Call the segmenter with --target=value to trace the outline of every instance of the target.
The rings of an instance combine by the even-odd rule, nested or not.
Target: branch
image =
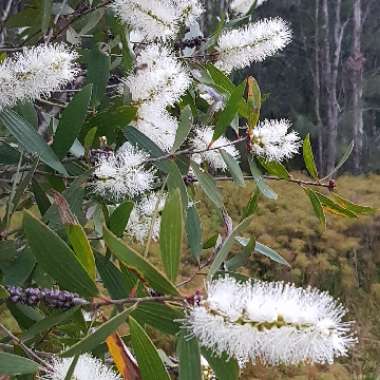
[[[297,184],[301,186],[308,186],[323,187],[329,189],[333,187],[331,183],[324,183],[316,181],[311,181],[294,178],[290,177],[291,178],[285,178],[274,176],[268,175],[264,175],[263,178],[274,181],[284,181]],[[223,182],[224,181],[233,181],[233,177],[224,176],[226,177],[214,177],[214,180]],[[244,176],[245,181],[246,180],[254,180],[254,176]],[[197,182],[196,178],[193,182]]]
[[[97,308],[105,306],[115,305],[138,304],[152,302],[183,302],[187,299],[185,297],[175,296],[159,296],[155,297],[141,297],[143,298],[130,297],[123,299],[116,300],[110,299],[104,299],[101,301],[89,303],[87,304]]]
[[[35,360],[41,364],[45,367],[45,369],[51,370],[53,369],[51,365],[47,362],[39,357],[36,353],[27,346],[16,336],[2,324],[0,322],[0,329],[3,330],[6,335],[17,345],[31,358]]]

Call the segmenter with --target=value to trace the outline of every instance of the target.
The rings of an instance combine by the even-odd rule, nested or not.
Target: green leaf
[[[66,170],[51,148],[28,122],[20,117],[20,116],[11,110],[7,110],[0,113],[0,121],[26,151],[32,154],[38,154],[41,160],[49,166],[63,175],[67,175]]]
[[[186,140],[190,132],[193,125],[193,120],[191,108],[188,104],[182,111],[180,116],[179,125],[176,134],[175,141],[171,150],[173,152],[177,151],[182,145]]]
[[[110,259],[96,252],[95,253],[96,263],[99,274],[103,282],[104,287],[107,289],[112,299],[123,299],[129,297],[131,291],[135,284],[135,278],[131,275],[129,276],[118,269]]]
[[[90,277],[77,258],[74,253],[62,239],[54,232],[29,212],[25,210],[24,215],[24,230],[28,241],[39,264],[57,283],[65,289],[78,293],[83,296],[95,296],[98,292],[94,281]]]
[[[32,179],[32,185],[31,189],[33,193],[39,210],[42,216],[43,215],[44,215],[51,205],[49,198],[46,195],[46,193],[39,183],[36,179]]]
[[[331,177],[344,165],[351,155],[353,151],[355,144],[353,140],[348,147],[344,154],[335,168],[325,177],[320,181],[323,181]]]
[[[131,144],[136,144],[142,149],[148,152],[152,158],[156,158],[161,157],[166,155],[157,145],[144,134],[133,127],[128,126],[124,131],[125,136]],[[165,160],[159,160],[152,163],[156,166],[156,167],[166,173],[169,173],[170,169],[169,161]]]
[[[176,335],[181,328],[181,323],[178,321],[184,319],[184,314],[182,310],[173,308],[161,303],[154,302],[150,303],[142,303],[131,313],[132,317],[136,319],[141,325],[147,324],[156,329],[166,334]]]
[[[221,193],[217,188],[214,179],[207,173],[202,171],[198,164],[191,160],[191,166],[198,181],[202,189],[208,197],[218,209],[223,207],[223,197]]]
[[[57,326],[69,320],[79,309],[79,307],[76,307],[69,310],[63,312],[61,311],[49,316],[43,320],[39,321],[35,324],[22,335],[22,340],[25,341],[35,338],[36,336]]]
[[[52,12],[52,0],[42,0],[42,8],[41,6],[42,12],[42,17],[41,30],[44,35],[48,30],[50,23]]]
[[[167,198],[165,206],[161,216],[160,239],[160,248],[161,258],[168,278],[173,282],[175,282],[178,272],[182,248],[183,232],[183,214],[181,196],[179,189],[174,190],[176,191],[171,192]]]
[[[261,193],[267,198],[273,200],[277,200],[278,196],[264,180],[259,169],[254,161],[254,160],[251,156],[248,160],[249,162],[250,170],[257,186]]]
[[[32,374],[36,373],[39,367],[38,363],[35,362],[29,359],[12,354],[3,352],[0,352],[0,374],[3,375],[18,376],[28,374]]]
[[[303,187],[304,190],[308,196],[312,205],[314,211],[320,222],[323,229],[327,228],[326,227],[326,218],[324,210],[321,202],[318,196],[312,189]]]
[[[267,161],[264,159],[259,159],[260,164],[268,173],[268,174],[276,176],[283,179],[288,179],[291,177],[290,176],[287,170],[283,164],[279,162],[275,161]]]
[[[227,75],[226,75],[212,64],[208,64],[206,65],[208,73],[214,82],[214,83],[222,87],[226,92],[231,93],[236,89],[236,87]]]
[[[127,200],[118,206],[113,212],[110,218],[109,223],[109,227],[112,232],[118,237],[122,237],[129,220],[129,218],[133,209],[134,205],[132,201]]]
[[[258,206],[258,201],[261,193],[259,189],[255,189],[257,190],[252,194],[248,203],[244,210],[243,215],[243,219],[247,217],[256,213]]]
[[[335,214],[352,218],[357,218],[357,214],[351,210],[342,206],[341,205],[330,198],[319,192],[315,191],[315,193],[319,199],[324,209],[325,210],[334,214]]]
[[[150,338],[134,318],[129,317],[129,323],[132,346],[138,362],[142,377],[145,380],[170,380],[170,377],[161,359],[155,346]]]
[[[338,204],[352,212],[356,214],[364,214],[364,215],[377,213],[375,212],[378,211],[374,208],[357,204],[354,203],[344,198],[338,194],[336,193],[332,193],[333,198],[335,199]]]
[[[197,341],[194,337],[189,339],[187,335],[189,333],[185,330],[182,330],[179,335],[177,341],[177,357],[179,360],[179,380],[202,380],[201,362],[201,358],[199,345]]]
[[[14,261],[10,263],[3,266],[4,277],[3,278],[3,283],[9,285],[23,286],[30,277],[34,269],[36,264],[36,260],[30,249],[26,248],[20,253]]]
[[[82,126],[86,118],[88,107],[89,106],[92,93],[92,84],[90,84],[85,87],[77,94],[74,97],[63,113],[58,125],[54,138],[53,148],[58,157],[63,158],[73,145],[75,140],[79,135]]]
[[[226,151],[222,149],[220,152],[232,176],[234,181],[237,185],[241,187],[245,187],[244,175],[237,160],[227,152]]]
[[[202,354],[208,362],[210,366],[213,370],[218,380],[239,380],[239,366],[236,360],[229,358],[225,352],[220,356],[214,355],[212,351],[202,347]]]
[[[256,241],[255,251],[269,258],[273,261],[286,266],[291,267],[291,265],[282,257],[276,252],[272,249],[261,243],[257,242]]]
[[[217,121],[215,131],[214,129],[213,141],[215,141],[224,134],[228,126],[230,125],[238,111],[240,102],[241,102],[246,86],[245,80],[239,86],[235,88],[230,97],[224,109],[219,116]]]
[[[177,295],[178,292],[174,284],[171,282],[143,257],[133,249],[127,246],[123,241],[119,239],[110,231],[105,226],[104,231],[104,240],[109,248],[116,256],[120,260],[125,263],[129,270],[131,271],[144,281],[148,282],[152,288],[159,292],[159,293]]]
[[[303,145],[303,155],[305,164],[307,169],[309,173],[313,178],[318,179],[318,171],[316,166],[313,152],[310,139],[310,134],[308,134],[305,139]]]
[[[31,125],[34,129],[38,129],[38,116],[33,101],[23,101],[25,102],[20,102],[14,107],[14,111],[18,114]]]
[[[235,238],[245,229],[248,227],[253,219],[253,215],[252,215],[242,221],[238,226],[234,228],[230,235],[227,237],[222,246],[217,253],[216,257],[211,265],[207,277],[210,281],[214,275],[219,269],[223,263],[227,258],[235,242]]]
[[[106,53],[100,50],[100,46],[95,46],[92,50],[88,51],[84,54],[87,65],[87,74],[88,82],[93,84],[93,91],[91,101],[91,106],[98,106],[102,101],[105,95],[107,83],[110,75],[111,61],[110,56]]]
[[[235,255],[225,263],[225,265],[228,271],[234,271],[241,267],[246,265],[255,249],[256,244],[256,240],[255,237],[251,237],[241,253]]]
[[[187,233],[188,244],[192,255],[198,261],[202,252],[202,236],[201,221],[196,207],[193,205],[187,209],[186,227]]]
[[[78,259],[82,265],[86,270],[90,277],[95,281],[96,277],[95,260],[91,245],[83,228],[80,224],[66,224],[65,229],[71,245]]]
[[[167,184],[168,190],[174,192],[177,188],[180,191],[183,208],[184,215],[186,215],[188,204],[189,197],[186,185],[185,185],[183,177],[180,170],[178,166],[175,162],[171,161],[169,164],[170,169]],[[187,169],[186,172],[188,171]]]
[[[251,132],[255,128],[259,120],[262,103],[262,99],[261,90],[255,78],[249,77],[247,81],[248,91],[247,101],[248,111],[248,125]]]
[[[110,319],[99,327],[92,333],[73,345],[66,351],[61,354],[62,357],[71,357],[75,355],[80,354],[91,351],[95,348],[101,344],[106,340],[108,336],[115,332],[121,324],[125,322],[128,316],[135,307],[131,307],[126,309],[122,312]]]

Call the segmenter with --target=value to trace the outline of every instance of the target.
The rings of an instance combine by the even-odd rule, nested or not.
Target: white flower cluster
[[[257,7],[261,6],[266,0],[232,0],[231,4],[230,5],[231,10],[237,14],[247,14],[255,4],[256,8]]]
[[[74,370],[73,379],[78,380],[122,380],[113,370],[109,368],[105,365],[100,360],[86,354],[80,356]],[[65,380],[73,360],[73,358],[67,358],[63,359],[59,358],[55,358],[52,364],[53,371],[48,373],[43,379],[46,380]]]
[[[273,55],[284,48],[290,43],[292,34],[288,25],[282,18],[274,18],[272,19],[265,19],[241,28],[224,32],[218,40],[218,56],[216,66],[220,69],[228,73],[235,69],[241,69],[249,65],[253,62],[261,62],[266,58]]]
[[[0,66],[0,111],[5,108],[15,106],[18,101],[33,100],[56,91],[74,79],[77,73],[75,62],[78,56],[75,52],[71,51],[63,44],[52,44],[50,45],[42,45],[26,49],[21,53],[16,53],[13,57],[5,59]]]
[[[161,219],[160,217],[160,213],[165,206],[166,194],[161,195],[161,196],[156,193],[151,193],[141,199],[141,201],[136,204],[131,214],[127,227],[127,233],[141,243],[145,241],[151,229],[152,229],[152,240],[157,241],[159,237]],[[152,227],[152,221],[156,210],[157,214]]]
[[[260,156],[270,161],[282,161],[285,159],[290,159],[293,155],[297,153],[301,143],[299,136],[295,131],[288,132],[291,126],[289,121],[284,119],[280,120],[265,120],[259,124],[253,131],[253,141],[252,148],[255,155]]]
[[[239,153],[235,146],[231,145],[230,146],[231,142],[225,137],[221,137],[212,144],[212,150],[207,150],[212,141],[214,131],[212,127],[207,126],[199,128],[195,131],[194,137],[191,139],[190,143],[194,151],[205,151],[200,153],[196,153],[192,155],[192,159],[199,164],[205,161],[209,164],[212,169],[216,170],[220,170],[224,171],[227,170],[227,166],[218,148],[222,149],[228,153],[236,159],[239,159]]]
[[[152,190],[152,186],[155,178],[153,169],[146,170],[143,163],[148,159],[149,155],[133,146],[127,141],[116,153],[112,153],[106,156],[101,156],[98,161],[94,174],[96,180],[94,184],[94,189],[100,196],[118,201],[121,201],[127,197],[133,198],[147,191]]]
[[[341,321],[347,311],[327,293],[311,288],[304,289],[280,282],[275,283],[255,282],[239,283],[230,277],[226,277],[209,283],[207,299],[191,309],[185,322],[186,326],[202,345],[212,350],[217,355],[227,352],[228,356],[236,358],[243,366],[246,362],[259,360],[267,364],[275,365],[282,364],[291,365],[305,362],[314,363],[332,363],[337,357],[347,355],[349,349],[356,341],[351,332],[352,323]]]
[[[169,151],[173,144],[178,126],[177,120],[169,114],[166,108],[173,105],[179,100],[191,84],[191,80],[186,70],[178,61],[171,51],[166,46],[155,44],[150,44],[139,55],[136,62],[137,72],[125,81],[131,92],[133,101],[138,105],[137,119],[132,125],[145,134],[163,150]]]
[[[181,25],[189,26],[202,14],[204,10],[199,0],[115,0],[113,6],[116,12],[123,21],[132,27],[132,29],[142,34],[146,40],[152,41],[158,38],[165,40],[174,38],[180,29]]]

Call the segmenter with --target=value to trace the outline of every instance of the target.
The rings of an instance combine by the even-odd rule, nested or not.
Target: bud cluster
[[[18,287],[14,286],[9,286],[7,290],[9,294],[9,301],[13,303],[17,303],[26,305],[31,306],[37,306],[40,302],[44,303],[47,307],[55,309],[69,309],[75,306],[79,305],[83,305],[87,303],[87,301],[81,298],[78,294],[60,290],[56,289],[25,288]]]

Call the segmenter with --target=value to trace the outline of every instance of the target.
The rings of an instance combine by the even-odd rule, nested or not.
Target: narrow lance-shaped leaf
[[[179,380],[202,380],[201,363],[200,349],[197,341],[194,337],[190,339],[187,336],[187,330],[182,330],[177,340],[177,356],[179,360]]]
[[[304,187],[304,190],[308,196],[312,205],[314,211],[320,222],[323,229],[327,228],[326,227],[326,219],[324,210],[321,202],[318,196],[312,189]]]
[[[121,237],[127,225],[132,211],[135,204],[131,201],[125,201],[116,208],[113,212],[110,218],[109,223],[109,229],[119,237]]]
[[[26,358],[12,354],[3,352],[0,352],[0,375],[18,376],[36,373],[39,367],[38,363]]]
[[[40,221],[27,210],[24,214],[24,230],[28,241],[39,264],[57,283],[65,289],[76,292],[83,296],[94,296],[98,293],[95,282],[90,277],[73,252],[61,238],[47,226]]]
[[[239,366],[236,360],[229,358],[225,352],[220,356],[215,354],[210,350],[202,348],[201,352],[208,362],[210,366],[219,380],[239,380]]]
[[[200,167],[195,162],[191,161],[191,168],[193,169],[194,173],[197,178],[202,189],[208,197],[218,209],[223,207],[223,197],[221,193],[216,186],[215,182],[211,176],[207,173],[202,171]]]
[[[220,151],[224,161],[226,164],[231,174],[234,181],[237,185],[241,187],[245,187],[244,175],[241,169],[238,161],[227,152],[223,149]]]
[[[187,209],[186,226],[187,234],[187,238],[191,253],[194,258],[198,261],[202,251],[202,233],[200,217],[196,208],[193,204],[192,206]]]
[[[247,228],[253,219],[253,215],[252,215],[242,221],[231,233],[226,239],[221,247],[217,253],[216,257],[210,267],[207,278],[211,280],[214,275],[219,269],[223,263],[227,258],[235,242],[235,238],[245,229]]]
[[[18,115],[18,114],[10,110],[7,110],[0,113],[0,121],[8,131],[9,131],[22,147],[26,151],[32,154],[37,154],[43,162],[53,169],[64,175],[68,175],[66,170],[52,149],[29,123]]]
[[[303,148],[303,155],[305,164],[307,169],[309,173],[313,178],[318,179],[318,171],[316,166],[313,152],[310,139],[310,134],[308,134],[305,139],[304,141]]]
[[[108,349],[117,368],[119,372],[125,380],[142,380],[141,375],[135,359],[132,354],[118,334],[114,333],[107,338],[106,342]]]
[[[173,152],[174,152],[180,148],[181,146],[185,141],[191,130],[193,121],[191,108],[188,104],[182,111],[180,116],[179,125],[176,134],[175,141],[171,150]]]
[[[278,196],[272,189],[265,181],[261,174],[261,173],[254,160],[251,156],[248,160],[249,162],[250,170],[257,186],[261,193],[267,198],[273,200],[277,200]]]
[[[160,248],[161,258],[164,265],[165,271],[169,279],[174,282],[176,279],[179,267],[182,247],[183,231],[183,214],[181,196],[179,189],[174,190],[176,191],[169,193],[161,218],[160,239]]]
[[[129,270],[130,270],[140,278],[143,282],[147,282],[153,289],[163,294],[170,294],[177,295],[178,291],[173,283],[171,282],[141,255],[133,249],[127,246],[123,241],[119,239],[110,231],[104,226],[104,240],[109,248],[116,256],[120,260],[125,263]]]
[[[79,135],[82,126],[86,117],[92,93],[92,84],[90,84],[85,87],[77,94],[74,97],[63,113],[58,125],[54,138],[53,148],[59,158],[63,158],[70,149]]]
[[[245,80],[232,92],[230,97],[223,111],[219,116],[217,121],[215,131],[214,129],[213,141],[215,141],[224,134],[227,128],[231,123],[236,115],[238,111],[239,105],[243,97],[246,85]]]
[[[83,227],[79,223],[71,211],[67,201],[59,192],[54,192],[53,194],[61,219],[62,223],[64,226],[71,245],[78,259],[93,280],[95,281],[96,276],[95,261],[94,255],[89,241]]]
[[[101,344],[112,334],[118,329],[121,324],[125,322],[128,316],[134,308],[135,306],[128,308],[123,311],[104,323],[93,332],[89,335],[88,335],[77,343],[73,345],[67,350],[60,355],[63,357],[71,357],[75,355],[80,354],[91,351],[95,348]]]
[[[159,355],[157,350],[152,341],[143,328],[139,325],[137,321],[131,317],[129,317],[129,325],[130,329],[132,346],[137,359],[143,380],[170,380],[170,377]]]
[[[261,106],[262,102],[261,91],[257,81],[254,77],[249,77],[247,81],[248,90],[247,99],[247,103],[249,112],[248,117],[248,125],[251,132],[256,126],[259,120],[260,116]]]

